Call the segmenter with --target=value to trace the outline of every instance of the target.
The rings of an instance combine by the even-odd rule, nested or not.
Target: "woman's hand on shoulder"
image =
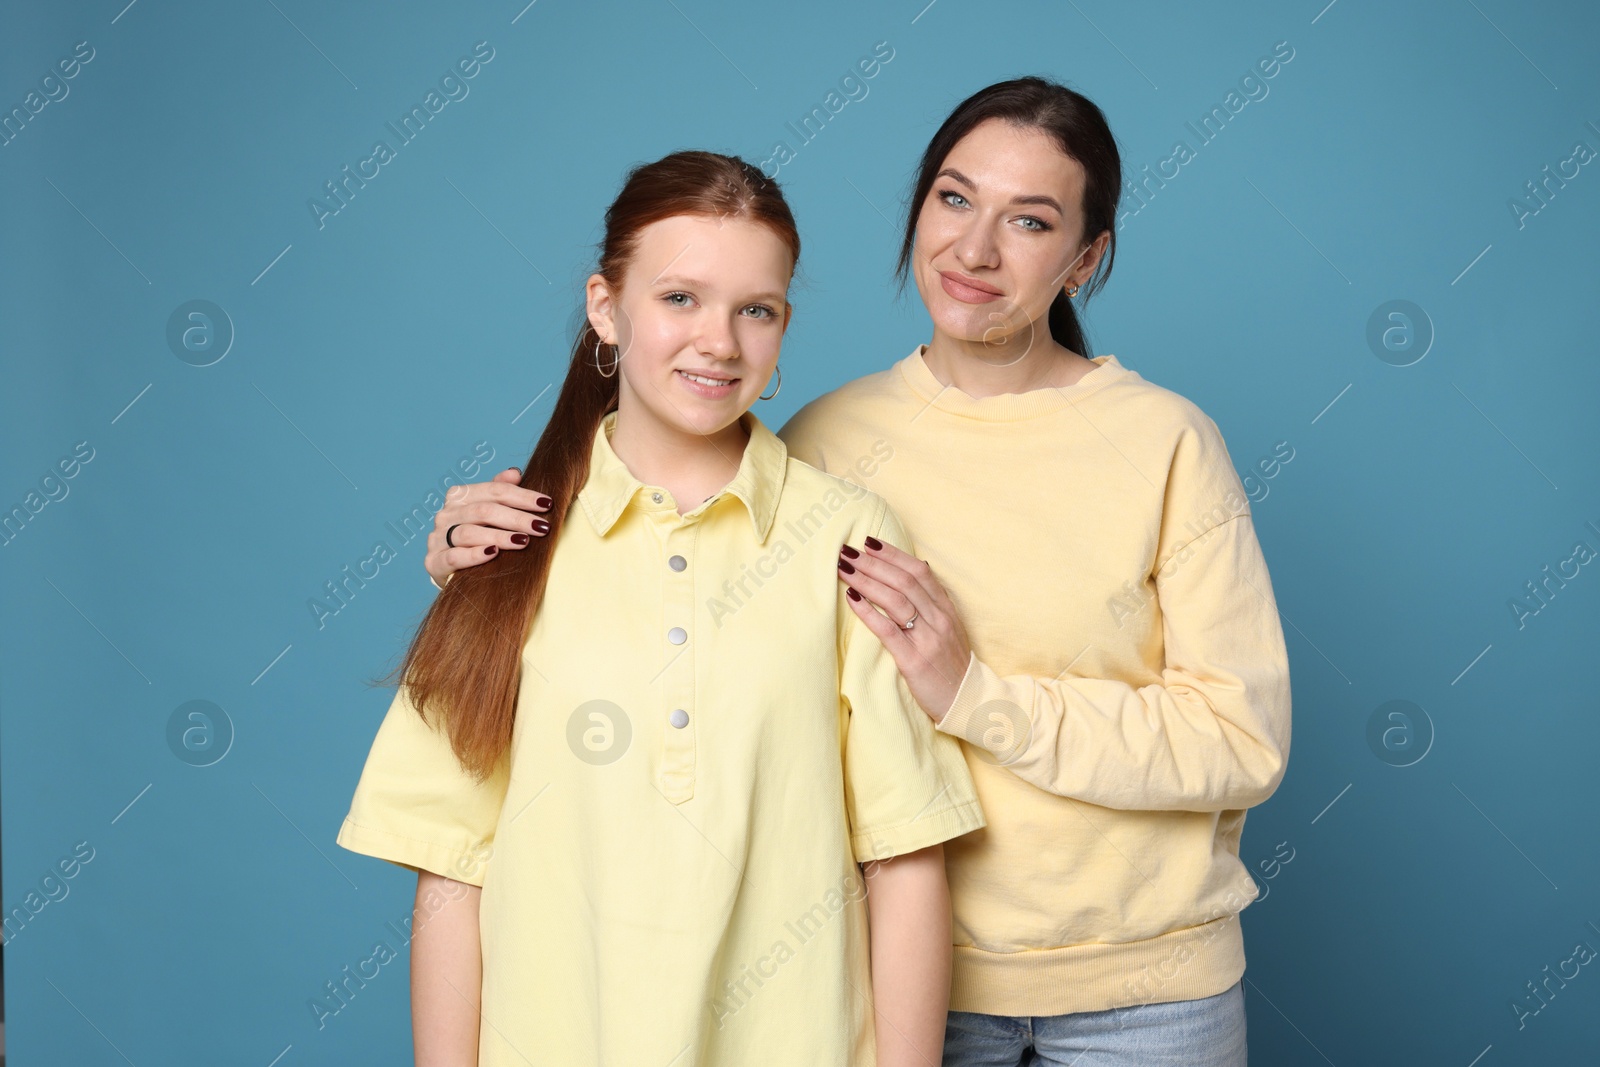
[[[867,537],[860,551],[847,543],[841,547],[838,576],[848,587],[849,606],[880,639],[892,655],[911,693],[936,725],[952,705],[968,669],[973,651],[956,607],[927,562],[877,538]]]
[[[436,585],[443,589],[451,573],[492,560],[503,549],[515,550],[530,544],[532,537],[544,537],[550,530],[549,522],[539,514],[549,509],[550,499],[543,493],[521,487],[521,471],[515,466],[499,473],[491,481],[452,486],[446,492],[446,504],[436,513],[434,527],[428,538],[424,567]]]

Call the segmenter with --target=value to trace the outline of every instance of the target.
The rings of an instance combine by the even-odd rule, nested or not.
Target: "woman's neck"
[[[1050,334],[1046,323],[1042,320],[1001,342],[990,343],[953,337],[936,329],[922,357],[930,370],[942,384],[956,388],[975,398],[1071,385],[1095,368],[1096,364],[1056,342]]]

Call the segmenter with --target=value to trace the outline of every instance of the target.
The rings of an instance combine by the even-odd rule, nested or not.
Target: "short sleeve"
[[[840,606],[842,634],[841,694],[849,707],[844,755],[846,802],[853,853],[857,864],[906,854],[984,827],[986,823],[959,740],[936,731],[906,685],[891,654],[844,600],[842,582]],[[915,549],[898,519],[880,498],[880,511],[871,532],[881,540],[911,553]]]
[[[413,871],[425,870],[468,884],[482,886],[508,784],[509,762],[503,759],[490,777],[480,783],[460,765],[441,722],[422,720],[402,684],[378,730],[363,769],[347,815],[336,838],[338,844],[348,850],[386,860]]]

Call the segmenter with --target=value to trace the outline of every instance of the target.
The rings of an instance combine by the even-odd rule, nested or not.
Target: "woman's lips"
[[[939,272],[942,287],[947,294],[962,302],[972,304],[982,304],[1000,299],[1003,294],[976,287],[961,280],[958,276],[948,272]]]

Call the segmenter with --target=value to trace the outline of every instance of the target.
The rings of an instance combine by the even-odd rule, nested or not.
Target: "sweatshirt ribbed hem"
[[[1238,914],[1230,914],[1199,926],[1182,928],[1146,940],[1118,944],[1096,943],[1003,953],[962,946],[954,946],[950,1010],[1009,1016],[1046,1016],[1202,998],[1225,992],[1241,979],[1245,969],[1244,945]]]

